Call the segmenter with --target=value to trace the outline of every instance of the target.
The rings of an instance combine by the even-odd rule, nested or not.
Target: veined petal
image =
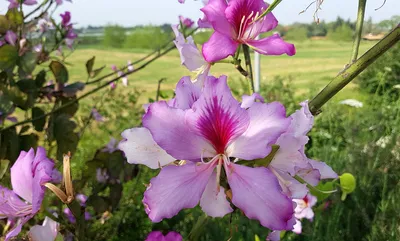
[[[299,182],[287,173],[273,168],[272,166],[267,167],[270,169],[272,173],[276,176],[283,191],[287,196],[292,198],[295,199],[300,199],[304,197],[308,192],[309,191],[306,184],[303,184]]]
[[[291,123],[287,132],[292,133],[295,137],[299,137],[307,135],[307,134],[311,129],[313,125],[314,121],[314,117],[311,113],[308,106],[308,101],[305,101],[300,104],[302,106],[300,110],[295,111],[290,117],[292,119]]]
[[[304,156],[300,151],[304,145],[302,138],[295,138],[292,134],[284,133],[278,139],[276,143],[279,147],[279,149],[270,164],[270,165],[276,169],[290,173],[293,177],[295,174],[295,167],[306,167],[308,163]]]
[[[208,216],[215,217],[223,217],[227,214],[233,211],[229,203],[226,198],[224,187],[220,187],[220,190],[218,191],[216,180],[217,175],[214,171],[209,179],[208,183],[202,196],[200,201],[200,205],[202,209]]]
[[[258,100],[262,103],[264,103],[265,102],[263,97],[258,93],[253,93],[251,96],[245,95],[242,96],[242,99],[241,108],[245,108],[246,109],[250,107],[256,100]]]
[[[32,203],[33,169],[33,162],[35,153],[33,148],[31,148],[28,153],[21,151],[20,155],[14,164],[11,168],[11,182],[14,192],[21,197],[27,201],[27,202]]]
[[[281,231],[271,231],[273,232],[269,233],[266,240],[269,241],[280,241],[280,239]]]
[[[227,4],[226,0],[209,0],[208,4],[201,9],[201,10],[205,15],[205,17],[215,30],[215,31],[227,36],[233,36],[234,34],[234,30],[230,23],[228,21],[225,15],[225,11],[228,5]]]
[[[318,184],[321,179],[321,175],[319,171],[319,170],[313,168],[311,164],[308,164],[308,166],[304,168],[295,168],[296,172],[296,175],[300,176],[303,179],[309,184],[313,186],[319,185]]]
[[[294,224],[293,215],[293,202],[286,196],[282,192],[278,182],[274,175],[265,167],[254,168],[233,164],[229,164],[226,171],[228,178],[228,182],[232,191],[232,200],[233,204],[242,210],[248,218],[260,220],[261,225],[274,230],[291,230]]]
[[[161,166],[167,165],[176,159],[168,154],[154,141],[152,136],[149,130],[145,128],[132,128],[124,131],[121,135],[125,139],[119,143],[118,148],[124,152],[128,162],[132,164],[142,164],[147,166],[153,169],[157,169]]]
[[[239,137],[228,147],[227,152],[230,156],[247,160],[251,160],[259,158],[263,158],[269,154],[271,150],[271,145],[275,143],[278,137],[285,131],[291,121],[286,116],[285,108],[279,102],[263,103],[255,102],[247,111],[250,117],[250,123],[246,131]]]
[[[181,78],[176,87],[175,94],[176,92],[175,101],[175,107],[184,110],[188,109],[192,107],[193,103],[197,101],[201,94],[201,88],[194,84],[191,80],[189,76],[186,76]]]
[[[185,208],[193,208],[198,204],[208,182],[209,178],[212,173],[215,166],[215,163],[197,165],[196,163],[189,162],[188,164],[181,166],[167,166],[161,169],[159,175],[151,180],[148,188],[145,192],[143,202],[145,206],[146,213],[153,222],[159,222],[165,218],[170,218],[176,215],[181,210]]]
[[[286,42],[277,34],[273,34],[275,35],[258,40],[246,40],[246,43],[256,51],[262,54],[267,55],[279,55],[286,54],[290,56],[294,55],[296,52],[294,45]]]
[[[8,189],[1,186],[0,187],[0,219],[7,218],[16,218],[25,216],[30,214],[32,209],[32,206],[22,201],[13,191]]]
[[[18,221],[10,231],[6,234],[5,241],[9,241],[10,240],[14,237],[15,237],[21,232],[22,228],[22,227],[32,216],[30,215],[25,217],[24,217],[18,220]]]
[[[173,232],[169,232],[165,237],[165,241],[182,241],[182,237],[179,233],[175,232],[171,231]]]
[[[312,160],[310,159],[307,161],[311,164],[313,168],[318,170],[320,174],[320,178],[323,179],[333,179],[338,178],[338,176],[333,170],[333,169],[324,162]]]
[[[151,132],[154,140],[159,146],[176,159],[183,160],[192,160],[204,157],[213,157],[215,154],[210,144],[202,137],[191,131],[185,119],[185,111],[180,109],[175,108],[168,106],[166,102],[160,101],[150,105],[147,112],[143,118],[143,126]]]
[[[217,155],[218,154],[224,154],[225,150],[229,143],[242,134],[247,128],[249,124],[249,117],[245,109],[241,108],[239,103],[232,95],[227,83],[226,76],[222,76],[218,79],[214,78],[208,78],[205,82],[203,91],[201,97],[193,104],[192,109],[188,110],[186,114],[187,123],[192,130],[205,139],[212,145]]]
[[[218,32],[214,32],[206,43],[204,43],[202,49],[202,53],[206,61],[210,63],[212,62],[216,62],[225,58],[231,55],[232,56],[234,55],[239,44],[230,37],[222,34]]]
[[[31,241],[54,241],[56,238],[58,234],[58,228],[59,224],[53,220],[48,217],[46,217],[43,223],[43,225],[36,225],[32,227],[31,228],[28,234],[29,237]]]

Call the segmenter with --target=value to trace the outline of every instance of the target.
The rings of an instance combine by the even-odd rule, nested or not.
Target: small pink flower
[[[9,30],[6,33],[4,38],[6,42],[13,46],[15,46],[17,41],[17,36],[13,31]]]
[[[187,28],[191,28],[192,27],[194,23],[190,18],[186,18],[182,16],[179,16],[179,19],[183,26]]]
[[[165,236],[159,231],[152,231],[147,237],[145,241],[182,241],[182,237],[179,233],[175,232],[170,232]]]

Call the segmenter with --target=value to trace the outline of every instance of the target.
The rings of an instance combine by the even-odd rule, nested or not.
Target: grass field
[[[312,88],[315,91],[320,89],[330,81],[348,62],[351,51],[352,43],[348,42],[337,43],[329,41],[309,41],[296,44],[297,52],[295,56],[262,56],[261,63],[262,82],[265,83],[274,79],[275,76],[288,77],[292,80],[292,84],[296,87],[298,94],[303,94]],[[179,53],[175,50],[157,60],[143,70],[129,76],[129,87],[123,91],[128,91],[132,88],[137,88],[141,91],[147,91],[142,95],[146,97],[154,96],[157,86],[157,81],[161,78],[167,78],[163,84],[162,89],[167,90],[172,90],[181,76],[193,74],[180,65]],[[83,81],[86,76],[85,63],[91,56],[96,56],[96,66],[106,65],[107,67],[104,73],[110,71],[110,66],[114,64],[121,67],[125,65],[128,59],[134,61],[144,56],[151,51],[141,50],[111,49],[105,49],[100,46],[86,46],[76,50],[69,58],[67,62],[74,63],[74,67],[71,68],[70,77],[71,81]],[[228,64],[216,64],[211,71],[213,75],[217,76],[224,74],[236,79],[241,78],[241,76],[233,66]],[[352,97],[354,93],[350,84],[340,95],[342,98]],[[360,53],[364,52],[375,43],[371,42],[363,42],[360,48]],[[306,96],[310,98],[313,96]]]

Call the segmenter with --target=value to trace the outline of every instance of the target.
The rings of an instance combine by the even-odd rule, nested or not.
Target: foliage
[[[138,48],[149,49],[153,50],[160,49],[165,43],[170,41],[172,38],[171,32],[166,32],[161,29],[162,28],[149,26],[145,28],[135,30],[128,35],[122,47],[129,48]]]
[[[351,41],[353,38],[353,32],[351,28],[347,25],[343,25],[345,24],[342,25],[329,31],[328,30],[327,38],[334,41]]]
[[[104,37],[103,42],[104,46],[109,47],[119,48],[123,46],[124,43],[127,38],[126,36],[126,32],[124,28],[118,25],[109,25],[104,28]]]
[[[303,27],[299,27],[301,28],[292,28],[288,30],[285,36],[286,41],[287,40],[294,41],[300,41],[298,42],[305,41],[307,38],[307,29]]]
[[[399,79],[400,73],[400,47],[397,43],[397,45],[387,52],[379,59],[369,68],[362,73],[359,77],[357,82],[359,85],[361,90],[365,92],[382,96],[384,95],[390,98],[395,99],[400,96],[400,83]]]

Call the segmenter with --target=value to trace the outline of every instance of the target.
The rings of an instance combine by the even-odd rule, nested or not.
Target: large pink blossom
[[[152,179],[145,193],[143,201],[150,219],[154,222],[158,222],[165,218],[169,218],[175,215],[184,208],[194,208],[199,202],[202,209],[211,217],[221,217],[233,211],[226,198],[224,188],[219,184],[223,167],[232,193],[232,203],[243,211],[247,217],[259,220],[263,226],[278,230],[291,230],[294,223],[293,214],[293,205],[291,199],[284,195],[275,176],[265,167],[252,168],[236,164],[234,159],[251,160],[267,156],[271,150],[271,146],[284,131],[291,122],[286,117],[285,108],[277,102],[267,104],[261,103],[255,103],[248,109],[242,108],[240,103],[233,97],[228,86],[226,77],[222,75],[219,79],[212,77],[206,79],[202,90],[199,94],[191,81],[185,82],[186,86],[182,86],[185,90],[187,98],[176,97],[178,107],[174,107],[163,101],[151,104],[143,119],[143,135],[152,137],[153,147],[165,151],[164,155],[168,155],[178,160],[186,160],[185,164],[164,166],[158,176]],[[143,162],[144,158],[142,148],[138,148],[138,143],[134,145],[127,145],[123,147],[128,160],[136,157]],[[153,163],[159,158],[153,158],[149,161]],[[128,138],[124,143],[130,143]]]
[[[254,21],[267,9],[268,5],[262,0],[210,0],[206,6],[201,9],[204,13],[207,20],[212,26],[215,31],[207,42],[203,46],[203,54],[207,62],[215,62],[235,54],[236,50],[240,44],[244,44],[248,45],[256,51],[262,54],[269,55],[281,55],[285,53],[288,55],[295,55],[295,45],[284,42],[277,33],[271,36],[259,40],[255,40],[256,36],[264,32],[270,31],[276,27],[278,22],[271,12],[258,21]]]
[[[43,147],[38,147],[36,153],[32,148],[27,152],[22,151],[20,155],[14,164],[11,169],[11,182],[13,190],[0,186],[0,218],[6,218],[19,219],[12,230],[8,232],[5,238],[6,241],[17,235],[21,230],[22,226],[39,211],[44,197],[45,189],[44,184],[51,181],[54,167],[54,162],[46,157],[46,153]]]

